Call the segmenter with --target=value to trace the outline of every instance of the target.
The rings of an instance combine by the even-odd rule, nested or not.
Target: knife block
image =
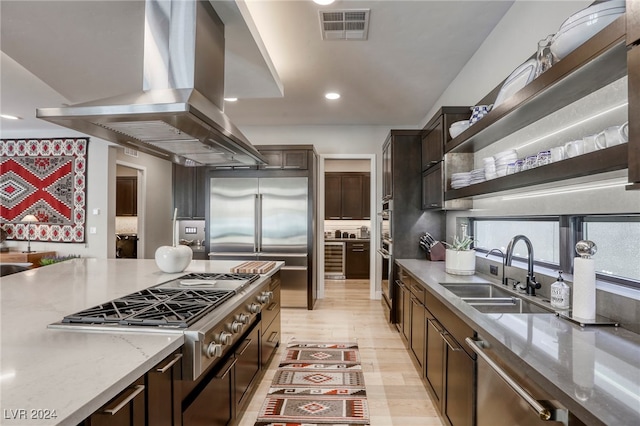
[[[442,243],[438,241],[431,248],[429,253],[427,253],[427,259],[431,261],[444,261],[445,259],[446,248],[445,247]]]

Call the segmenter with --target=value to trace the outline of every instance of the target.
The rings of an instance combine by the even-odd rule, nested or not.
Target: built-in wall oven
[[[381,281],[380,285],[382,297],[382,304],[388,320],[393,323],[392,301],[393,293],[391,284],[393,281],[393,239],[391,223],[392,209],[392,200],[384,201],[382,210],[379,214],[380,220],[380,243],[378,251],[378,255],[381,259]]]

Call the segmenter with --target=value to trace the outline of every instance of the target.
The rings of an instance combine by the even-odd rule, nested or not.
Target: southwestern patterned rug
[[[8,239],[27,240],[27,232],[31,241],[77,242],[85,242],[86,190],[87,138],[66,138],[64,139],[0,139],[0,221],[8,235]],[[28,226],[20,221],[27,213],[36,216],[38,223]]]
[[[353,342],[301,342],[293,340],[285,347],[285,352],[275,375],[267,397],[259,413],[255,426],[262,426],[369,425],[369,411],[366,396],[366,392],[357,343]]]

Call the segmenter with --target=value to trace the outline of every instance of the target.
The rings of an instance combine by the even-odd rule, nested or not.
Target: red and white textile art
[[[27,240],[27,231],[31,241],[44,241],[78,243],[85,241],[86,202],[86,175],[88,138],[63,138],[59,139],[0,139],[0,223],[7,233],[8,239]],[[20,222],[27,213],[37,217],[38,222],[30,224]]]

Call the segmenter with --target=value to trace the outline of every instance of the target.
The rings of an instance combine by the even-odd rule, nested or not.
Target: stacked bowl
[[[516,150],[512,149],[503,151],[495,155],[496,172],[497,176],[501,177],[507,175],[507,168],[508,164],[514,162],[518,159]]]

